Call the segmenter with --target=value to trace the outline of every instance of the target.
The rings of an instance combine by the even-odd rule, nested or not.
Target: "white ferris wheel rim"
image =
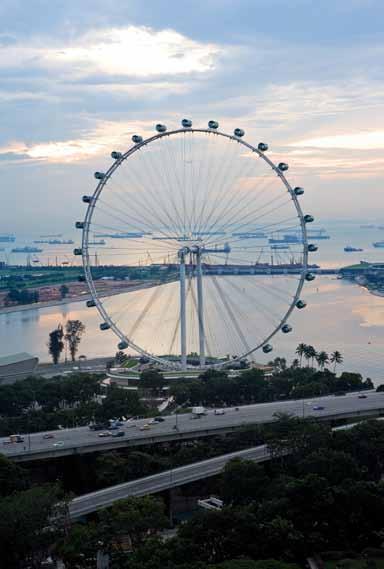
[[[303,246],[302,266],[295,293],[285,313],[276,327],[260,342],[253,348],[229,361],[243,360],[267,344],[282,328],[295,308],[304,285],[305,277],[308,272],[308,242],[306,224],[299,200],[292,187],[279,167],[261,150],[237,136],[219,130],[215,128],[180,128],[155,134],[130,147],[125,153],[121,153],[120,157],[113,162],[97,185],[88,204],[83,224],[81,247],[82,262],[85,277],[93,302],[103,320],[121,341],[125,343],[139,354],[164,367],[178,370],[182,369],[181,363],[158,356],[141,347],[129,338],[111,318],[97,292],[91,272],[91,263],[89,251],[89,233],[96,204],[106,184],[118,168],[129,158],[142,148],[162,138],[170,137],[182,133],[204,133],[232,140],[242,145],[252,152],[256,153],[277,175],[288,192],[297,214],[301,231],[300,240]],[[224,360],[215,363],[211,362],[203,366],[190,366],[191,369],[223,368],[230,362]]]

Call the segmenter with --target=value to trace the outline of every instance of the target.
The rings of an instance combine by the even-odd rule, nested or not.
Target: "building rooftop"
[[[30,354],[25,352],[20,353],[2,356],[0,356],[0,366],[3,366],[10,365],[22,362],[26,360],[37,359],[36,356],[34,356]]]

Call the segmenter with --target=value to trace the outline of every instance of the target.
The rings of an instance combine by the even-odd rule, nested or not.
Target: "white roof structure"
[[[23,379],[33,374],[38,362],[38,358],[22,351],[21,353],[0,356],[0,384],[6,384],[13,383],[18,380]]]

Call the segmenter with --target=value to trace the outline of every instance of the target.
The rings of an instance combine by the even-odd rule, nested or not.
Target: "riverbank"
[[[5,306],[0,307],[0,314],[4,314],[22,312],[30,310],[53,307],[80,302],[85,302],[92,299],[92,296],[86,290],[80,294],[72,296],[67,296],[62,299],[57,299],[45,301],[40,301],[36,303],[25,304],[21,305]],[[147,288],[154,286],[157,283],[149,282],[144,282],[140,284],[127,286],[115,289],[111,288],[108,292],[104,291],[99,293],[99,297],[102,298],[109,297]]]

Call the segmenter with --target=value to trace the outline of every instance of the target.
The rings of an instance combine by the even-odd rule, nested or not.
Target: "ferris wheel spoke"
[[[205,198],[202,202],[202,206],[199,213],[198,220],[198,225],[196,230],[199,234],[203,231],[203,227],[207,224],[207,220],[206,216],[209,215],[211,208],[210,204],[211,196],[215,194],[215,189],[217,186],[217,180],[224,171],[227,173],[231,163],[232,163],[235,152],[235,146],[231,140],[225,150],[225,154],[220,159],[216,156],[211,168],[210,169],[210,174],[207,180]],[[219,192],[216,188],[216,194]]]
[[[143,200],[140,192],[135,191],[130,202],[127,202],[120,191],[120,198],[129,210],[133,211],[134,215],[144,220],[145,224],[149,227],[156,225],[164,226],[167,230],[175,235],[178,235],[178,230],[172,218],[164,208],[162,204],[158,200],[156,196],[152,190],[148,190],[152,200],[152,204],[146,197]],[[144,213],[148,214],[145,216],[142,214]],[[132,183],[131,187],[135,187]]]
[[[164,286],[155,286],[152,293],[148,299],[141,313],[137,317],[133,324],[128,333],[128,338],[134,340],[134,335],[137,330],[150,310],[152,306],[160,297],[164,290]]]
[[[210,224],[212,217],[215,213],[220,202],[225,196],[226,191],[233,182],[234,158],[236,154],[236,143],[231,142],[227,148],[227,153],[222,160],[218,161],[217,171],[213,172],[209,181],[205,203],[207,211],[204,219],[204,211],[201,212],[199,228],[199,232],[206,231]],[[211,203],[209,202],[212,195]]]
[[[216,227],[219,229],[226,226],[230,222],[225,218],[230,213],[230,219],[238,218],[243,213],[244,209],[249,209],[249,191],[243,191],[243,195],[239,196],[237,191],[233,191],[228,201],[222,200],[221,209],[217,212],[216,221],[209,229],[209,231],[213,231]],[[259,180],[257,186],[249,189],[256,192],[253,198],[253,203],[258,202],[261,197],[268,189],[273,181],[269,176],[265,175],[257,179]],[[243,177],[247,180],[246,176]]]
[[[161,186],[165,191],[165,199],[161,206],[162,210],[166,215],[170,223],[174,226],[176,233],[180,235],[183,229],[183,219],[177,207],[174,194],[174,189],[175,185],[172,180],[172,176],[168,164],[169,161],[164,161],[160,166],[160,168],[155,169],[150,152],[149,153],[143,150],[140,154],[141,159],[145,164],[146,170],[150,176],[150,183],[151,187],[155,188],[159,187],[159,179],[162,183]],[[155,202],[161,198],[161,191],[158,192],[158,198],[152,190],[149,194]],[[167,141],[163,141],[168,155],[170,154],[170,146]],[[166,206],[167,202],[169,206],[172,206],[170,211]],[[179,182],[176,177],[176,184],[180,186]],[[177,164],[175,161],[169,163]],[[174,179],[175,177],[175,170],[174,172]]]
[[[224,294],[215,276],[213,276],[213,282],[216,289],[219,295],[221,300],[229,315],[234,328],[236,331],[241,341],[247,352],[250,350],[248,343],[237,320],[234,312],[231,307],[227,297]]]

